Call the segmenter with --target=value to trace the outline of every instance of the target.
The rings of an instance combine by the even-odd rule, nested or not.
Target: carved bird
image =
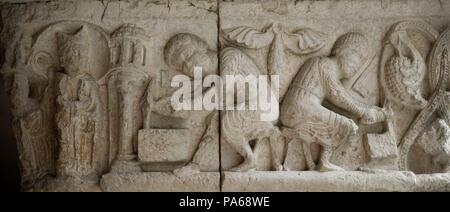
[[[391,37],[391,43],[394,47],[395,51],[395,55],[389,59],[386,63],[384,79],[386,83],[386,93],[389,99],[401,105],[412,108],[420,109],[424,108],[427,102],[421,95],[421,84],[424,78],[426,70],[426,64],[422,56],[410,41],[406,34],[406,31],[397,33]]]

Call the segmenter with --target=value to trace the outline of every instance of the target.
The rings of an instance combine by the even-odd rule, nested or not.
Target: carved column
[[[119,161],[133,161],[136,157],[136,151],[137,133],[142,124],[140,105],[141,99],[143,96],[149,81],[149,77],[148,73],[150,70],[148,66],[147,55],[149,40],[146,36],[144,30],[133,25],[129,24],[122,27],[112,35],[112,43],[111,54],[112,68],[109,75],[108,85],[116,87],[116,102],[118,105],[118,154],[116,159]]]

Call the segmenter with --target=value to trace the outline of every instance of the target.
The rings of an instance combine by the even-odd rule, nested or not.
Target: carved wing
[[[284,39],[285,46],[295,54],[307,54],[315,52],[321,49],[326,43],[327,34],[313,30],[309,28],[305,28],[292,33],[287,33]]]
[[[255,48],[253,49],[261,48],[267,46],[273,41],[274,35],[272,31],[268,30],[262,32],[250,27],[244,26],[239,26],[241,27],[237,27],[223,30],[225,39],[237,45],[248,48]]]

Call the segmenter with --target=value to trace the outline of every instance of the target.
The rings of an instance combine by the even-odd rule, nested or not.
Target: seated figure
[[[233,110],[225,110],[221,112],[221,118],[222,138],[226,140],[236,152],[240,154],[244,159],[241,164],[231,169],[231,171],[248,171],[256,168],[256,161],[255,156],[249,142],[253,140],[260,140],[264,138],[269,138],[272,147],[273,163],[274,169],[278,170],[282,170],[281,159],[282,151],[281,134],[278,129],[274,124],[278,120],[279,106],[277,102],[270,111],[274,113],[271,117],[276,117],[272,120],[266,121],[261,121],[260,115],[263,113],[267,115],[267,111],[255,110],[245,110],[241,111]],[[202,67],[204,73],[216,73],[218,61],[217,52],[210,50],[206,42],[197,36],[190,34],[178,34],[170,39],[165,48],[165,59],[167,64],[174,69],[192,77],[194,77],[194,67]],[[229,47],[222,50],[220,56],[220,70],[222,76],[229,75],[239,75],[245,77],[249,75],[258,76],[262,74],[259,69],[251,58],[243,52],[237,48]],[[208,142],[214,141],[206,133],[200,141],[199,148],[195,154],[191,163],[188,167],[194,166],[200,158],[203,152],[202,147],[206,147]],[[211,96],[209,92],[214,92],[218,85],[214,85],[199,96],[193,96],[193,102],[200,101],[206,96]],[[253,100],[246,96],[245,102],[235,102],[231,106],[236,108],[243,103],[248,103]],[[224,92],[227,96],[231,91],[234,97],[234,89],[226,90],[231,88],[224,85]],[[226,105],[225,99],[218,100],[223,102],[224,108],[231,105]],[[205,132],[213,132],[214,130],[207,130]],[[269,91],[269,95],[274,93]]]
[[[362,67],[367,59],[367,54],[369,46],[367,37],[354,31],[340,36],[335,43],[330,57],[315,57],[308,60],[302,67],[292,82],[283,102],[281,107],[280,122],[291,132],[295,132],[303,143],[304,150],[309,169],[315,169],[315,165],[310,156],[310,149],[309,144],[316,143],[320,145],[322,150],[318,167],[318,171],[337,171],[343,169],[330,162],[333,150],[341,141],[348,140],[348,137],[357,133],[358,127],[352,119],[339,114],[323,106],[325,100],[346,111],[367,124],[384,121],[385,117],[383,110],[381,108],[364,104],[355,100],[344,87],[340,80],[352,78]]]

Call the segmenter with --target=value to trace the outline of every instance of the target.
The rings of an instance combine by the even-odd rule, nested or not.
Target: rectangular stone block
[[[397,146],[396,141],[393,137],[388,134],[367,134],[367,138],[366,143],[367,151],[371,160],[379,160],[383,159],[394,158],[398,156]]]
[[[292,192],[353,192],[357,191],[364,192],[413,192],[450,191],[450,174],[415,175],[411,172],[384,172],[376,173],[354,172],[333,172],[323,173],[311,171],[303,172],[258,172],[244,173],[224,172],[223,177],[222,192],[275,192],[279,191]]]
[[[100,184],[103,191],[112,192],[189,192],[220,192],[220,173],[214,172],[201,173],[184,176],[177,176],[170,172],[148,172],[146,173],[113,173],[105,175],[103,177]]]

